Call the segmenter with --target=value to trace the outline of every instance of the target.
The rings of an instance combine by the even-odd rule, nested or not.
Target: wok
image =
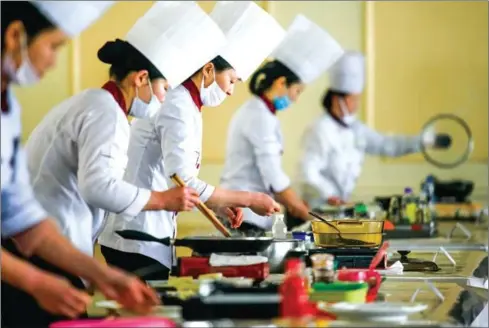
[[[172,245],[175,246],[187,247],[199,254],[224,253],[256,253],[265,251],[273,242],[273,238],[269,237],[230,237],[226,238],[220,237],[201,236],[187,237],[180,239],[172,239],[168,237],[162,238],[158,238],[144,232],[133,230],[123,230],[115,232],[124,239],[151,242],[156,242],[168,246]]]

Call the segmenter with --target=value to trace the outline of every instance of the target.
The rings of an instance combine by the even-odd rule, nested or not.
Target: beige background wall
[[[371,125],[385,132],[416,133],[426,118],[438,112],[454,112],[468,119],[476,137],[476,151],[470,162],[452,170],[439,170],[422,161],[419,156],[392,161],[379,158],[368,158],[354,195],[355,198],[367,198],[374,195],[401,191],[404,186],[418,187],[420,180],[431,172],[443,178],[468,178],[476,181],[475,198],[486,197],[488,176],[487,157],[487,123],[488,119],[487,66],[487,2],[474,3],[469,1],[453,3],[331,1],[260,1],[260,5],[267,9],[286,28],[297,13],[302,13],[325,28],[347,49],[368,51],[368,87],[360,115]],[[108,67],[97,61],[96,50],[107,40],[123,36],[137,19],[151,6],[151,2],[124,2],[117,4],[98,22],[65,48],[60,55],[58,68],[39,85],[17,93],[23,106],[24,138],[52,106],[73,93],[88,87],[98,87],[106,80]],[[227,124],[234,111],[248,97],[247,86],[242,84],[235,95],[218,108],[204,110],[204,153],[201,177],[211,183],[218,184],[223,161]],[[286,145],[283,159],[286,172],[292,175],[300,152],[299,139],[306,126],[321,113],[320,98],[328,83],[328,77],[324,76],[308,87],[297,103],[293,107],[279,115],[284,133]],[[202,230],[203,219],[199,214],[188,214],[181,217],[180,230],[186,234]],[[213,7],[214,1],[200,1],[203,8],[208,11]],[[416,101],[410,98],[414,89],[423,92]],[[409,78],[402,76],[406,72],[412,73]],[[419,67],[433,67],[428,71]]]

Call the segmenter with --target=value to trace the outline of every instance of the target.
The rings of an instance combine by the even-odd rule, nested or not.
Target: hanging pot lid
[[[439,168],[448,169],[456,167],[467,161],[473,150],[474,145],[472,132],[468,124],[461,118],[452,114],[440,114],[431,118],[423,127],[421,136],[423,141],[432,138],[434,131],[437,136],[443,136],[444,140],[441,140],[449,146],[446,148],[436,148],[428,146],[423,142],[421,146],[423,156],[428,162]]]

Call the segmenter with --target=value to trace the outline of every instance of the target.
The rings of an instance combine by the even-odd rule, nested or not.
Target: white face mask
[[[138,89],[136,86],[136,95],[133,101],[129,110],[129,115],[130,115],[136,118],[151,118],[157,113],[161,106],[160,102],[153,92],[151,82],[149,82],[149,85],[151,93],[151,99],[149,103],[144,102],[143,100],[139,98],[138,93]]]
[[[200,90],[200,94],[201,100],[204,106],[213,107],[217,107],[226,99],[227,95],[219,86],[216,81],[215,77],[216,75],[214,69],[214,81],[209,87],[205,88],[204,85],[204,78],[203,76]]]
[[[6,54],[2,63],[3,69],[13,84],[17,84],[23,86],[31,85],[37,83],[40,79],[40,78],[36,70],[33,66],[29,58],[26,38],[22,36],[21,47],[21,51],[22,61],[20,67],[17,69],[14,61],[11,55]]]
[[[354,123],[357,119],[356,115],[354,114],[350,114],[345,103],[343,99],[339,99],[339,105],[343,115],[341,119],[346,125],[350,125]]]

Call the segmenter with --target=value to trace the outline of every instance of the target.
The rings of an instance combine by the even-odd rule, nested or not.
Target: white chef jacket
[[[329,114],[325,114],[313,123],[306,131],[303,137],[303,155],[300,161],[298,179],[301,196],[307,201],[310,207],[315,207],[323,205],[328,197],[336,196],[347,200],[353,191],[364,160],[365,154],[389,156],[394,157],[420,151],[421,147],[421,137],[389,136],[383,135],[371,129],[363,123],[357,121],[349,127],[342,125]]]
[[[282,170],[281,159],[283,152],[283,137],[278,119],[273,112],[273,105],[258,97],[255,96],[237,110],[232,119],[228,130],[228,134],[225,165],[221,178],[221,186],[225,189],[259,192],[265,193],[273,197],[274,193],[279,193],[290,187],[290,179]],[[269,229],[273,223],[270,218],[260,216],[248,209],[244,209],[244,221],[265,229]]]
[[[127,162],[127,150],[129,139],[129,125],[126,115],[112,94],[104,89],[88,89],[63,102],[48,113],[32,133],[26,145],[28,156],[28,166],[36,198],[57,221],[63,234],[68,237],[78,249],[89,255],[93,255],[93,244],[103,224],[106,211],[136,215],[143,209],[150,197],[150,191],[132,185],[122,180]]]
[[[21,132],[21,109],[10,88],[6,92],[8,111],[1,113],[1,234],[3,238],[10,237],[26,230],[44,220],[47,216],[47,214],[35,198],[30,185],[24,150],[20,144]]]
[[[199,193],[201,201],[205,203],[216,189],[198,178],[198,174],[200,170],[202,146],[202,121],[200,93],[191,80],[187,80],[183,84],[168,92],[165,100],[159,112],[150,119],[137,119],[131,125],[131,133],[128,154],[129,159],[124,179],[129,182],[140,187],[158,191],[164,191],[175,186],[169,177],[176,173],[191,187]],[[169,237],[174,238],[176,234],[176,213],[165,211],[146,211],[135,215],[127,213],[120,213],[116,215],[109,215],[106,225],[99,239],[100,244],[123,252],[138,253],[152,258],[171,269],[173,262],[173,248],[152,242],[142,242],[123,239],[113,232],[120,230],[133,230],[142,231],[159,238]]]

